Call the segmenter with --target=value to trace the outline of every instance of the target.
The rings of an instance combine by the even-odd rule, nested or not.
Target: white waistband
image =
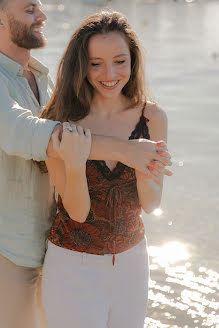
[[[49,241],[48,242],[48,247],[47,251],[49,255],[50,256],[54,256],[58,258],[62,258],[63,256],[68,257],[74,258],[74,261],[77,261],[81,263],[104,263],[108,263],[112,264],[112,262],[113,254],[109,254],[99,255],[82,252],[79,252],[60,247],[56,245]],[[128,257],[129,258],[133,256],[141,256],[147,254],[147,245],[146,238],[143,238],[137,245],[131,248],[124,252],[115,254],[115,256],[116,262],[124,260]]]

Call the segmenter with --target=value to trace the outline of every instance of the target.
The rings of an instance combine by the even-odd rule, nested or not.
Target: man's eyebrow
[[[38,3],[34,2],[29,2],[25,7],[25,8],[32,7],[38,7],[36,6],[41,7],[42,5],[43,4],[39,1],[36,2]]]

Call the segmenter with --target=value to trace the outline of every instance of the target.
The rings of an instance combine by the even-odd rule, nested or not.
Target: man
[[[46,40],[42,31],[46,18],[41,9],[41,3],[37,0],[0,0],[0,328],[35,328],[36,291],[41,267],[45,252],[46,233],[50,226],[52,217],[54,213],[53,188],[50,184],[47,174],[42,174],[34,161],[43,161],[50,156],[54,157],[58,156],[54,150],[51,135],[57,139],[58,135],[54,130],[57,125],[61,126],[59,122],[55,122],[38,118],[39,111],[48,101],[53,89],[53,85],[48,74],[48,69],[29,55],[31,49],[44,47]],[[91,159],[118,160],[153,177],[146,167],[151,159],[161,160],[165,165],[169,165],[169,159],[162,159],[156,152],[155,142],[139,143],[112,138],[93,136],[92,141]]]

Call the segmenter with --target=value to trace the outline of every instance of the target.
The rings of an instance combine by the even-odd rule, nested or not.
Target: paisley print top
[[[80,252],[84,252],[101,255],[106,254],[114,254],[122,252],[138,244],[144,237],[144,226],[140,216],[141,212],[141,207],[138,196],[135,170],[119,162],[112,171],[107,166],[105,161],[88,160],[86,171],[91,202],[91,206],[89,214],[85,222],[81,223],[75,221],[71,219],[63,207],[61,197],[58,197],[57,208],[57,213],[49,233],[49,240],[56,245],[61,247]],[[147,124],[147,120],[142,113],[141,117],[129,139],[145,138],[149,139],[149,134]]]

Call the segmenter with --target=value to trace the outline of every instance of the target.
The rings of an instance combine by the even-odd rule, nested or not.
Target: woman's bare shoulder
[[[148,122],[156,120],[157,121],[167,121],[167,117],[166,113],[158,104],[153,102],[147,101],[144,111],[144,116],[150,121]]]

